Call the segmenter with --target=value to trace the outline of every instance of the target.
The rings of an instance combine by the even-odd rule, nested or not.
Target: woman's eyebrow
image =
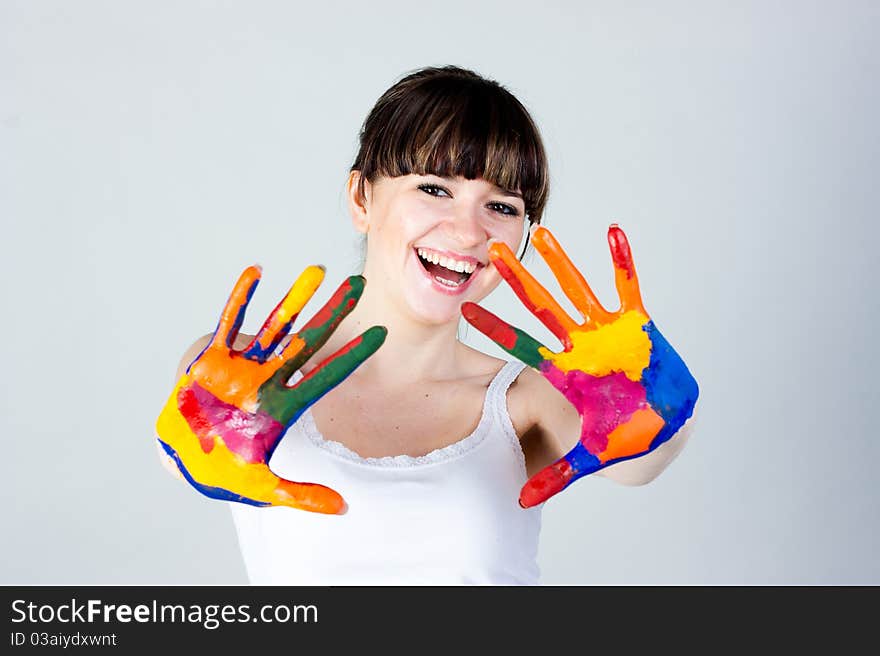
[[[506,196],[517,197],[521,199],[523,198],[522,194],[518,192],[512,190],[504,189],[494,184],[493,186],[495,190],[502,195]]]

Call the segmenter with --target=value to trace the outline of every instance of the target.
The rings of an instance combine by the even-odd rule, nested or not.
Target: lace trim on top
[[[508,361],[494,377],[486,392],[478,425],[471,434],[456,442],[420,456],[398,455],[379,457],[363,457],[337,441],[326,439],[319,431],[309,408],[300,416],[301,428],[312,444],[338,457],[358,464],[376,467],[393,468],[402,468],[436,464],[449,461],[468,453],[484,441],[491,427],[493,412],[498,422],[498,399],[500,395],[502,410],[506,410],[506,390],[525,365],[518,361]],[[502,419],[499,423],[505,433],[513,433],[512,426],[509,432],[507,429],[511,424],[508,416],[506,424]],[[517,441],[516,448],[525,469],[524,457]],[[297,371],[298,379],[302,374]]]

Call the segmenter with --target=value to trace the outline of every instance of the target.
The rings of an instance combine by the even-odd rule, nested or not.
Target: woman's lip
[[[422,263],[421,259],[414,248],[413,254],[416,261],[415,265],[421,272],[427,280],[429,280],[433,288],[442,293],[453,296],[457,296],[463,293],[470,285],[474,279],[484,267],[478,264],[477,267],[465,282],[456,287],[449,287],[437,281],[425,268]]]

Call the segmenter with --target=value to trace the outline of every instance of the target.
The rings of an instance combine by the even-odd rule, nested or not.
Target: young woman
[[[353,227],[366,237],[363,273],[347,279],[315,317],[287,339],[297,315],[324,277],[321,267],[307,268],[255,337],[237,332],[261,271],[252,266],[240,277],[215,332],[196,341],[180,361],[179,381],[157,423],[160,451],[168,466],[204,494],[230,503],[249,578],[255,584],[535,583],[542,502],[590,472],[632,486],[655,478],[686,444],[683,426],[692,413],[698,390],[686,367],[656,329],[642,306],[626,237],[615,225],[608,231],[622,309],[612,314],[603,309],[551,234],[539,225],[548,196],[548,166],[540,135],[525,107],[501,85],[462,68],[424,68],[403,78],[384,93],[366,119],[346,188]],[[499,285],[503,277],[564,346],[556,353],[475,305]],[[573,322],[521,266],[515,255],[531,227],[532,239],[583,316]],[[503,361],[467,346],[457,338],[461,314],[517,358]]]

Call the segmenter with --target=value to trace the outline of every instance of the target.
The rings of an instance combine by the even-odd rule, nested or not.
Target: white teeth
[[[460,286],[460,283],[453,282],[436,276],[433,278],[440,283],[446,286],[451,287],[456,287]]]
[[[434,264],[438,264],[452,271],[459,272],[473,273],[477,268],[475,264],[461,261],[457,261],[452,258],[448,258],[422,248],[416,250],[422,258]]]

